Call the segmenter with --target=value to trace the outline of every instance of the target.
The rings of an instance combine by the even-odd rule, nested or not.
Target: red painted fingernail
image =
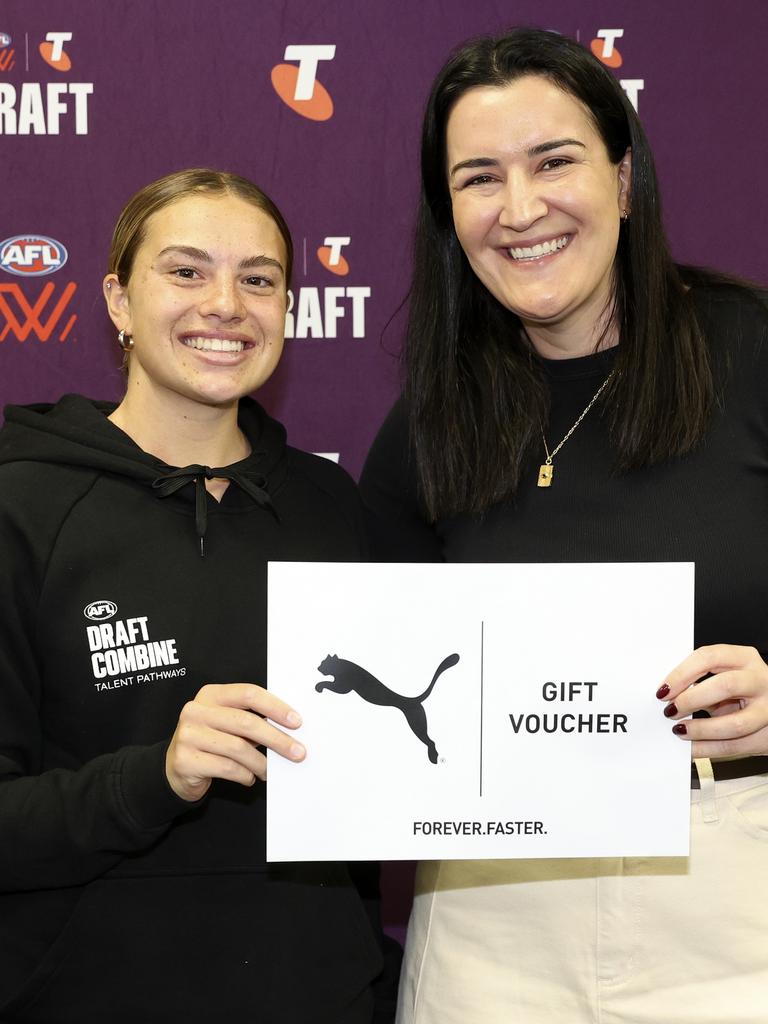
[[[682,736],[687,735],[687,727],[684,722],[680,722],[675,724],[672,728],[672,732],[677,735]]]
[[[659,699],[663,699],[670,693],[670,688],[668,684],[664,683],[656,692],[656,697]]]
[[[670,702],[664,709],[663,714],[667,717],[674,717],[678,712],[675,702]]]

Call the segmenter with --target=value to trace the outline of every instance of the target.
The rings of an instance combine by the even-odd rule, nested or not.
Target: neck
[[[125,398],[108,418],[127,434],[144,451],[175,467],[199,464],[213,467],[230,465],[246,457],[250,451],[250,447],[237,422],[238,403],[234,401],[222,406],[208,405],[173,394],[159,395],[147,389],[131,389],[130,382]]]

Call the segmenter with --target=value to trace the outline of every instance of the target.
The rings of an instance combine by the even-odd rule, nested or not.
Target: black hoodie
[[[192,806],[176,796],[166,782],[163,759],[182,706],[207,682],[266,681],[266,560],[357,560],[363,551],[355,486],[338,466],[287,447],[283,428],[250,399],[241,402],[240,423],[252,446],[252,455],[226,470],[232,481],[219,504],[204,491],[201,466],[178,472],[145,452],[105,417],[113,407],[66,395],[56,406],[8,407],[0,446],[0,1022],[63,1022],[228,1021],[337,1022],[381,970],[379,945],[357,890],[343,864],[265,864],[265,786],[214,782],[206,798]]]

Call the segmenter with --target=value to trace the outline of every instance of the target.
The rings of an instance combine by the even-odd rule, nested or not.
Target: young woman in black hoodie
[[[153,182],[130,199],[115,228],[104,294],[127,364],[127,395],[117,407],[70,395],[51,407],[9,408],[0,441],[0,605],[0,1018],[5,1022],[199,1021],[370,1022],[373,1012],[372,983],[382,968],[376,922],[343,864],[265,864],[265,748],[301,763],[300,715],[266,689],[266,560],[355,560],[363,550],[354,484],[336,465],[287,447],[284,429],[247,396],[270,376],[280,357],[292,254],[290,234],[278,209],[254,184],[235,175],[189,169]]]

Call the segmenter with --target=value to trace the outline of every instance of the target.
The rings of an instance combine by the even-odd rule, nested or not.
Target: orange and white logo
[[[45,41],[39,44],[39,51],[44,60],[54,69],[61,72],[68,72],[72,66],[71,59],[64,49],[64,42],[72,42],[73,32],[47,32]]]
[[[322,61],[329,61],[335,58],[336,44],[293,44],[286,47],[284,54],[284,61],[297,61],[298,65],[287,63],[278,64],[272,69],[271,76],[272,85],[280,98],[293,110],[305,118],[316,121],[326,121],[333,115],[334,107],[331,96],[317,77],[318,64]]]
[[[31,335],[41,342],[47,342],[58,330],[57,341],[65,341],[77,319],[77,315],[73,313],[67,314],[67,309],[77,289],[77,285],[73,281],[66,284],[57,297],[55,285],[49,281],[43,287],[35,299],[30,301],[19,283],[0,283],[0,344],[10,337],[24,343]]]
[[[10,35],[4,32],[0,32],[0,72],[10,71],[14,67],[15,61],[15,51],[11,49],[12,39]]]
[[[622,39],[624,35],[624,28],[602,28],[597,31],[596,36],[590,43],[591,52],[605,65],[610,68],[615,69],[622,67],[624,59],[616,44],[616,39]],[[620,84],[636,112],[638,110],[639,96],[645,85],[644,79],[635,78],[631,79],[620,79]]]
[[[597,31],[596,38],[591,41],[590,47],[593,54],[608,67],[615,68],[621,67],[624,61],[621,54],[615,45],[616,39],[622,38],[625,30],[618,28],[612,29],[601,29]]]
[[[351,243],[351,236],[329,236],[324,239],[324,244],[317,251],[318,259],[324,268],[339,276],[346,276],[349,272],[349,265],[340,250]]]

